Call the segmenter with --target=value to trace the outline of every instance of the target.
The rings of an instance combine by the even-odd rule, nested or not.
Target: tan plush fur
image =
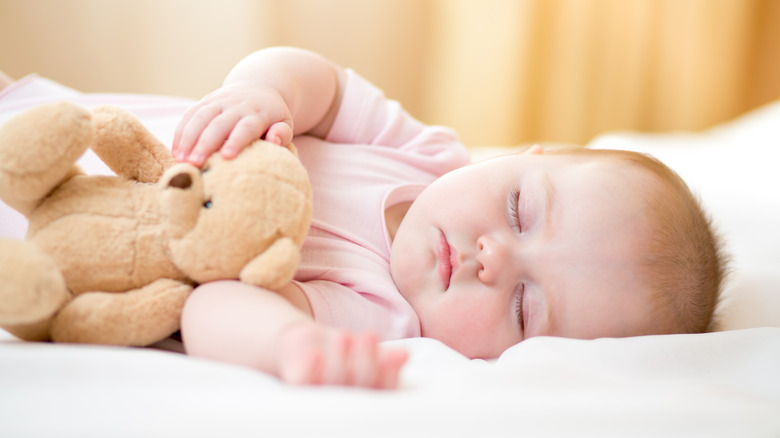
[[[0,240],[0,326],[23,339],[139,346],[152,344],[178,330],[182,305],[195,284],[220,279],[238,279],[274,290],[291,280],[298,263],[299,251],[311,220],[312,202],[308,177],[291,144],[288,149],[258,140],[232,161],[214,154],[203,169],[175,162],[170,153],[131,113],[107,105],[90,111],[74,104],[56,103],[33,108],[6,123],[0,130],[0,199],[28,217],[29,227],[26,242]],[[89,146],[118,176],[86,175],[74,164]]]

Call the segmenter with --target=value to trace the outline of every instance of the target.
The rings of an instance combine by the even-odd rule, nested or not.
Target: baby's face
[[[469,357],[495,358],[509,347],[529,337],[545,335],[578,338],[617,337],[646,334],[651,326],[649,293],[639,280],[637,260],[647,234],[646,208],[641,195],[643,185],[652,184],[650,177],[623,164],[578,155],[542,154],[536,149],[529,153],[509,155],[473,164],[445,175],[424,190],[406,214],[394,239],[391,255],[391,273],[402,295],[412,306],[421,320],[422,335],[440,340]]]

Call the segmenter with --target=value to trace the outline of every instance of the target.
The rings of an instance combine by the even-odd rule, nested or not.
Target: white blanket
[[[590,146],[628,148],[652,152],[677,170],[699,193],[726,238],[735,263],[727,296],[718,311],[725,331],[700,335],[674,335],[585,341],[555,338],[533,338],[511,348],[495,361],[469,360],[436,341],[421,339],[394,341],[412,353],[398,391],[377,391],[331,387],[290,387],[263,373],[159,349],[23,343],[0,331],[0,436],[112,437],[117,436],[371,436],[635,436],[780,437],[780,232],[780,179],[775,171],[780,160],[780,101],[723,126],[702,133],[653,135],[615,133],[598,138]],[[176,117],[142,108],[130,105],[163,140],[169,142]],[[25,223],[4,205],[0,205],[0,236],[22,237]],[[74,94],[72,98],[87,104],[108,98]],[[0,124],[20,108],[3,108],[0,95]],[[101,167],[88,156],[83,160],[91,170]],[[186,106],[184,102],[169,101],[173,109]],[[484,149],[475,153],[481,156],[495,151]],[[172,341],[160,347],[177,349]]]

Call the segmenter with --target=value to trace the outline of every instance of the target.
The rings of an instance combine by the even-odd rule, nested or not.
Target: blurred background
[[[16,78],[35,72],[82,91],[148,93],[198,98],[217,87],[235,62],[252,51],[271,45],[292,45],[315,50],[370,79],[424,122],[453,126],[467,145],[509,145],[537,141],[585,143],[605,130],[627,129],[644,131],[697,130],[717,124],[780,97],[780,0],[149,0],[0,0],[0,70]]]

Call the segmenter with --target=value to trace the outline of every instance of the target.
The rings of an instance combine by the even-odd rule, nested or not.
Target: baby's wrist
[[[279,356],[283,355],[286,350],[291,347],[298,348],[303,345],[309,345],[322,339],[324,333],[326,328],[312,320],[303,319],[291,322],[283,326],[278,330],[276,338],[277,340],[277,349]]]

